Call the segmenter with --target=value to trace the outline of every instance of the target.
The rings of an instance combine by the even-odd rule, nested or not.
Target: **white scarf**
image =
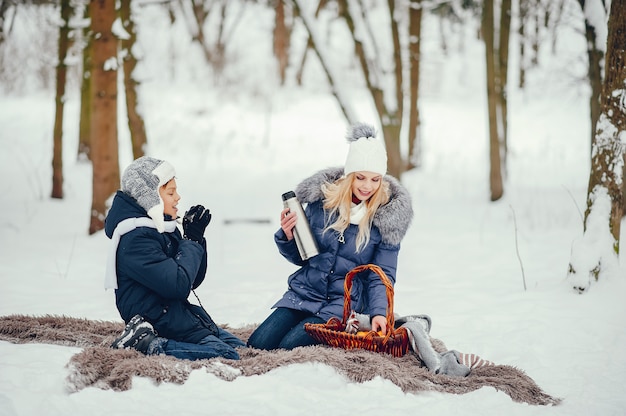
[[[356,225],[358,225],[367,212],[366,204],[365,203],[361,203],[357,204],[352,203],[352,205],[350,213],[350,223]]]
[[[122,221],[117,225],[113,233],[112,240],[106,266],[104,285],[105,289],[117,289],[116,258],[116,254],[121,236],[139,227],[149,227],[157,229],[155,222],[150,217],[141,217],[137,218],[129,218]],[[165,232],[173,232],[176,228],[176,221],[165,221]]]

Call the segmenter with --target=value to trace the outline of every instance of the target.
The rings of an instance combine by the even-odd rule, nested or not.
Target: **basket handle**
[[[385,339],[389,338],[393,333],[395,321],[393,310],[394,289],[389,279],[381,268],[374,264],[365,264],[354,268],[346,274],[344,285],[344,302],[343,323],[344,329],[351,311],[351,301],[350,296],[352,285],[352,281],[355,274],[368,269],[376,273],[386,287],[387,303],[386,315],[387,321],[387,331]]]

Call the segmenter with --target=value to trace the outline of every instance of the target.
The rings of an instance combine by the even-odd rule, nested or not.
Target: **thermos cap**
[[[294,191],[289,191],[287,192],[282,194],[282,200],[285,201],[292,198],[296,197],[296,195]]]

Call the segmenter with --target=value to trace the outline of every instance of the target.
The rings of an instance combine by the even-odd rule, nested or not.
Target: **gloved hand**
[[[210,222],[211,218],[210,210],[200,205],[195,205],[186,212],[183,218],[183,224],[184,238],[201,243],[204,235],[205,230]]]

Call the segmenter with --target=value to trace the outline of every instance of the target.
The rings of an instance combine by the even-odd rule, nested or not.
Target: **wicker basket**
[[[346,274],[344,285],[344,309],[342,321],[335,317],[330,318],[326,324],[305,323],[305,331],[319,342],[348,350],[355,349],[363,349],[371,351],[390,354],[396,357],[402,356],[408,351],[409,345],[408,333],[405,328],[394,329],[393,299],[394,295],[393,286],[381,268],[373,264],[359,265]],[[387,331],[384,335],[378,332],[372,331],[353,334],[345,332],[346,324],[351,311],[351,301],[350,297],[353,275],[368,269],[377,273],[386,288],[387,298]]]

